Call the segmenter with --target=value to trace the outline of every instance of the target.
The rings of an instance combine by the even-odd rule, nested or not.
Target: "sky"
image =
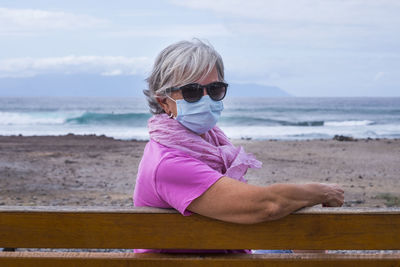
[[[294,96],[309,97],[400,96],[400,0],[275,0],[153,0],[146,1],[118,0],[111,1],[97,0],[40,1],[30,0],[0,0],[0,84],[2,78],[22,79],[48,74],[119,76],[134,75],[147,76],[158,53],[169,44],[182,40],[190,40],[195,37],[210,42],[223,57],[227,82],[276,86]]]

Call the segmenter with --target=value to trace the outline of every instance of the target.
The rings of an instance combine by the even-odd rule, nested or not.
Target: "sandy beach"
[[[38,205],[42,206],[53,205],[84,206],[133,206],[132,197],[137,170],[146,142],[140,141],[123,141],[101,136],[85,136],[68,135],[64,136],[42,136],[34,137],[12,136],[0,136],[0,205]],[[276,183],[294,183],[319,182],[340,184],[345,190],[345,206],[370,207],[400,206],[400,139],[384,139],[378,140],[360,139],[352,141],[322,140],[300,141],[268,141],[234,140],[234,144],[243,146],[247,152],[255,154],[258,159],[263,162],[263,168],[259,170],[250,169],[246,176],[250,184],[265,185]]]

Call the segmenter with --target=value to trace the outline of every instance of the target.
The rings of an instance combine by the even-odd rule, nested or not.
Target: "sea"
[[[332,139],[336,134],[356,138],[400,138],[400,98],[311,98],[289,97],[287,98],[228,98],[224,100],[224,110],[218,123],[219,127],[232,139],[261,140],[294,140],[317,139]],[[108,98],[86,97],[0,97],[0,135],[10,136],[15,135],[31,136],[64,135],[68,134],[85,135],[103,135],[117,139],[128,140],[148,140],[147,120],[151,117],[145,98]]]

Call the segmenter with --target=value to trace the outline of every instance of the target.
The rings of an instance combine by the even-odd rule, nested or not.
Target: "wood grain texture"
[[[0,247],[45,248],[137,248],[214,249],[354,249],[360,250],[365,249],[400,249],[400,210],[381,211],[364,213],[347,211],[341,213],[336,210],[330,214],[325,208],[324,213],[302,211],[288,216],[279,220],[249,225],[234,224],[211,219],[197,215],[186,217],[174,212],[166,211],[149,212],[138,209],[115,211],[92,210],[88,212],[62,209],[49,211],[25,208],[22,210],[6,208],[0,211]]]
[[[4,267],[13,266],[41,267],[66,266],[91,266],[95,267],[110,266],[171,266],[175,267],[184,266],[225,266],[229,267],[244,266],[277,266],[281,267],[298,266],[318,266],[329,267],[344,266],[348,267],[359,266],[367,267],[372,266],[400,266],[400,255],[392,255],[388,254],[380,255],[348,255],[326,254],[319,255],[311,254],[300,254],[286,255],[282,254],[266,255],[204,255],[200,256],[192,255],[143,254],[123,253],[82,253],[24,252],[9,252],[5,253],[0,253],[0,266]]]

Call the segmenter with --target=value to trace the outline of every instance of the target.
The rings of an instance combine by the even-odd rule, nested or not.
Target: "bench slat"
[[[4,252],[0,254],[0,266],[4,267],[9,266],[26,266],[39,267],[85,266],[89,267],[110,266],[171,266],[175,267],[182,266],[227,266],[231,267],[254,266],[276,266],[280,267],[299,266],[346,266],[350,267],[359,266],[367,267],[374,266],[400,266],[400,254],[367,255],[349,255],[327,254],[316,255],[314,254],[290,255],[286,254],[260,255],[205,255],[201,256],[191,255],[142,254],[124,253],[83,253],[73,252],[65,253],[43,252]]]
[[[185,217],[179,214],[169,212],[165,213],[131,212],[109,212],[93,211],[89,213],[80,211],[39,211],[29,212],[29,210],[17,211],[9,210],[0,212],[0,247],[39,248],[163,248],[192,249],[339,249],[377,250],[384,249],[396,250],[400,249],[400,212],[393,210],[389,213],[378,212],[365,214],[347,212],[340,214],[336,212],[330,214],[325,210],[324,214],[300,212],[290,215],[280,220],[250,225],[243,225],[223,222],[196,215]]]

